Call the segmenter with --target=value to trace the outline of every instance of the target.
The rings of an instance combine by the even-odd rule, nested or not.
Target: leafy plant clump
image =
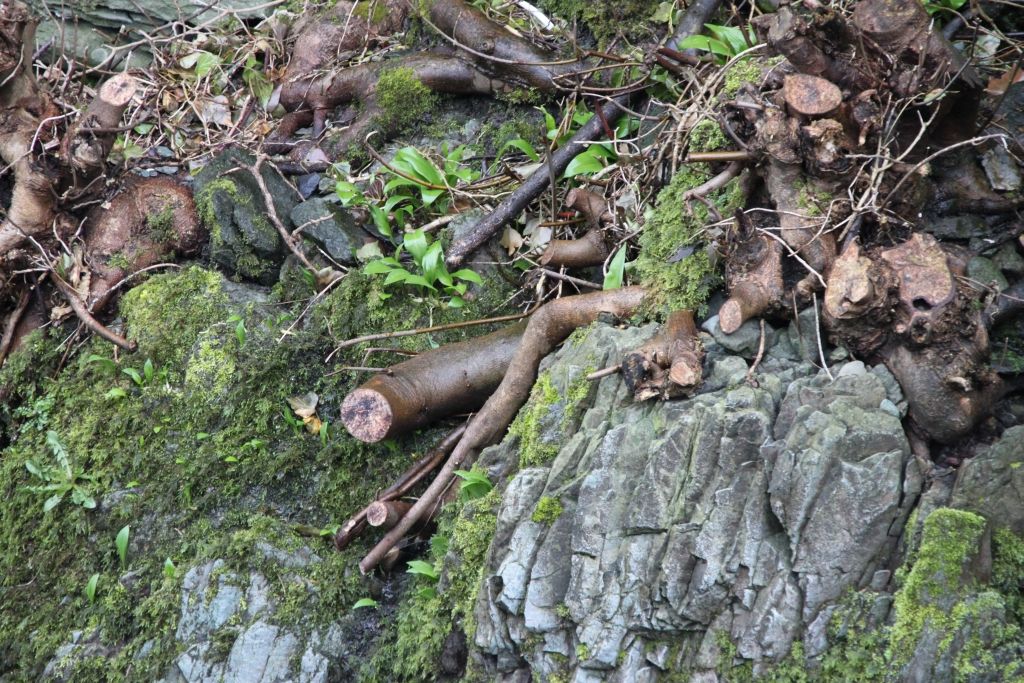
[[[466,305],[462,297],[466,292],[470,283],[482,284],[482,280],[477,273],[469,269],[460,269],[450,274],[446,266],[440,241],[432,241],[421,229],[404,234],[403,243],[396,250],[395,255],[374,260],[365,267],[363,272],[368,275],[386,275],[383,283],[385,287],[399,283],[418,287],[431,293],[442,293],[448,297],[447,303],[449,307],[460,308]],[[408,253],[412,260],[412,264],[403,264],[401,260],[403,253]],[[415,265],[415,272],[408,269],[406,265]]]

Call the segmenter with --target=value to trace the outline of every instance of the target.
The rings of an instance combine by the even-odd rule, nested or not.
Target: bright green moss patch
[[[616,36],[624,36],[633,41],[651,35],[655,25],[649,20],[658,7],[658,3],[653,3],[646,0],[539,0],[536,4],[546,11],[569,22],[579,21],[589,29],[600,47],[607,46]]]
[[[560,517],[563,512],[563,507],[559,499],[552,497],[545,496],[538,501],[537,505],[532,514],[531,520],[536,523],[550,525]]]
[[[380,109],[379,124],[390,132],[399,132],[408,128],[419,121],[436,106],[436,95],[418,79],[412,69],[407,67],[398,67],[383,71],[379,77],[376,89],[377,103]]]
[[[520,439],[520,468],[532,467],[546,464],[553,460],[559,450],[559,444],[546,439],[543,421],[549,414],[552,406],[560,400],[559,393],[553,384],[549,373],[541,373],[531,392],[528,402],[519,412],[509,429],[509,434]]]
[[[919,637],[926,625],[944,632],[956,625],[949,610],[942,605],[950,602],[950,596],[963,596],[975,587],[962,581],[965,571],[965,565],[976,552],[985,528],[985,520],[974,513],[944,508],[933,511],[924,522],[924,532],[917,558],[894,602],[895,618],[890,647],[892,659],[901,663],[909,657]]]
[[[121,311],[128,323],[128,337],[138,342],[140,356],[151,358],[159,366],[168,365],[180,370],[180,366],[201,332],[214,323],[228,318],[228,299],[222,288],[222,278],[219,274],[196,267],[191,267],[180,273],[168,273],[155,276],[126,293],[121,301]]]
[[[661,314],[680,309],[701,310],[711,293],[721,281],[720,275],[712,266],[705,248],[706,244],[704,229],[711,219],[707,207],[700,201],[689,202],[684,198],[688,191],[711,178],[704,164],[691,164],[682,168],[659,194],[654,210],[649,214],[639,240],[641,251],[636,263],[639,282],[652,290],[650,308]],[[744,199],[737,180],[733,180],[724,188],[710,192],[706,198],[714,204],[721,216],[726,217],[742,206]]]

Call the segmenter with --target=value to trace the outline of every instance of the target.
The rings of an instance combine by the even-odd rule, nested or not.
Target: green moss
[[[131,290],[122,298],[120,309],[128,324],[128,336],[139,343],[139,355],[151,358],[158,366],[168,366],[175,372],[181,373],[182,363],[201,332],[214,323],[228,318],[228,299],[222,288],[222,277],[218,274],[194,266],[182,272],[157,275]]]
[[[545,438],[543,422],[550,412],[553,405],[559,401],[560,397],[551,380],[550,374],[545,372],[540,375],[532,390],[526,405],[520,410],[509,429],[509,434],[519,438],[520,459],[518,467],[523,468],[543,465],[552,461],[559,451],[559,443],[550,442]]]
[[[918,555],[902,589],[898,592],[894,601],[895,622],[890,643],[890,657],[899,665],[908,660],[925,626],[945,632],[955,628],[957,623],[948,610],[941,606],[952,596],[963,596],[974,588],[972,584],[963,582],[964,565],[976,551],[985,529],[985,519],[973,513],[943,508],[932,512],[924,522],[924,531]]]
[[[384,21],[387,16],[388,10],[386,3],[381,0],[362,0],[356,3],[353,9],[353,14],[357,17],[369,20],[371,24],[378,24]]]
[[[152,278],[126,295],[121,310],[131,337],[139,340],[141,351],[111,368],[85,360],[92,354],[112,358],[110,344],[95,339],[68,356],[60,332],[34,334],[0,371],[0,384],[18,387],[0,410],[3,449],[0,453],[0,591],[6,602],[0,613],[0,660],[22,680],[37,680],[45,664],[76,630],[97,628],[109,658],[69,658],[70,681],[120,680],[129,669],[136,680],[154,680],[164,674],[179,648],[174,637],[181,602],[180,583],[191,566],[221,558],[240,577],[257,570],[268,580],[278,624],[302,633],[335,620],[369,591],[356,567],[372,539],[359,540],[343,553],[294,533],[295,523],[320,527],[340,522],[366,502],[367,491],[380,490],[407,468],[412,454],[433,444],[436,431],[413,435],[391,450],[355,442],[336,429],[325,445],[317,436],[293,432],[280,416],[287,397],[313,390],[322,397],[321,417],[331,418],[340,399],[361,380],[357,375],[325,373],[322,357],[331,344],[326,320],[343,321],[334,329],[357,335],[382,330],[383,309],[368,313],[365,297],[347,319],[339,305],[366,293],[358,287],[338,285],[340,299],[323,303],[317,313],[329,315],[278,344],[280,329],[269,323],[265,308],[246,310],[247,341],[240,345],[226,320],[232,312],[220,274],[193,268]],[[47,456],[46,429],[56,429],[72,457],[92,478],[100,507],[91,511],[68,503],[43,514],[43,496],[25,489],[32,482],[24,461]],[[140,366],[147,356],[168,375],[137,387],[120,369]],[[132,527],[128,569],[133,580],[124,582],[113,539],[126,523]],[[389,319],[407,323],[430,314],[392,302]],[[274,552],[315,554],[307,565],[282,566]],[[91,574],[101,575],[95,601],[90,602],[82,592]],[[339,353],[339,363],[359,363],[361,349]],[[173,578],[163,576],[167,557],[178,566]],[[106,398],[112,387],[124,392],[121,399]],[[223,398],[209,401],[211,388]],[[227,632],[220,635],[225,647],[231,639]]]
[[[576,646],[575,652],[577,660],[580,662],[590,659],[591,655],[589,648],[585,643],[581,643]]]
[[[1024,539],[1005,528],[999,528],[993,534],[993,547],[992,586],[1005,596],[1011,610],[1018,622],[1024,623]]]
[[[163,210],[146,216],[146,221],[147,229],[153,239],[158,242],[165,242],[173,238],[174,234],[174,207],[169,203]]]
[[[414,71],[407,67],[399,67],[383,71],[379,77],[376,90],[377,102],[381,112],[377,123],[390,132],[395,133],[405,130],[417,123],[428,113],[433,110],[436,104],[436,95],[416,77]]]
[[[729,147],[729,142],[718,123],[704,118],[692,128],[688,136],[689,148],[690,152],[706,152],[723,150]]]
[[[686,192],[711,178],[703,164],[691,164],[686,166],[673,177],[669,185],[659,193],[655,209],[649,214],[639,240],[641,250],[637,262],[637,274],[641,283],[652,290],[650,309],[661,315],[679,309],[702,310],[710,294],[720,282],[720,275],[712,266],[704,247],[704,227],[710,220],[708,209],[702,202],[686,202]],[[720,215],[729,216],[742,205],[743,196],[736,179],[723,188],[711,192],[705,197],[715,205]],[[684,250],[692,250],[686,256]]]
[[[544,496],[539,500],[537,505],[531,516],[532,521],[540,524],[551,525],[560,517],[563,512],[563,506],[559,499],[552,497]]]
[[[537,5],[546,11],[571,23],[575,21],[582,22],[590,31],[601,48],[605,47],[620,35],[634,41],[651,36],[654,24],[649,20],[659,5],[644,0],[538,0]]]

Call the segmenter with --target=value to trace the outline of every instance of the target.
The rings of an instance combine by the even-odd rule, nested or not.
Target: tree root
[[[341,419],[348,432],[358,440],[371,443],[416,429],[445,416],[473,411],[480,407],[502,380],[526,327],[526,323],[518,323],[491,334],[421,353],[378,374],[348,395],[342,404]]]
[[[345,522],[335,536],[334,541],[336,548],[340,551],[346,547],[365,530],[367,523],[367,516],[370,509],[376,502],[385,502],[399,499],[410,491],[432,471],[439,466],[465,433],[466,426],[462,425],[450,433],[436,446],[408,470],[390,487],[378,495],[375,501],[354,515]]]
[[[779,306],[784,296],[782,264],[782,247],[778,242],[758,232],[744,213],[737,212],[737,230],[727,238],[726,281],[730,297],[722,306],[719,312],[719,327],[727,334],[732,334],[747,320],[765,313],[774,307]]]
[[[578,239],[560,240],[551,240],[539,260],[540,265],[549,267],[584,268],[603,264],[609,254],[608,247],[601,232],[597,230],[590,230]]]
[[[505,431],[520,407],[524,404],[535,381],[540,361],[577,328],[592,322],[602,313],[609,313],[620,317],[630,315],[643,302],[646,292],[643,288],[629,287],[558,299],[543,306],[532,316],[503,380],[478,413],[471,418],[465,433],[431,485],[405,516],[370,552],[360,563],[360,569],[364,574],[377,566],[385,556],[418,521],[432,508],[437,509],[440,498],[450,485],[456,469],[466,464],[482,448],[495,442]]]
[[[585,149],[584,143],[597,139],[605,132],[605,126],[612,126],[624,112],[624,106],[629,96],[620,96],[603,105],[596,114],[579,129],[567,143],[553,152],[545,165],[535,171],[524,183],[501,202],[496,209],[482,219],[469,231],[453,242],[446,255],[446,263],[449,268],[458,268],[469,255],[498,233],[501,228],[519,216],[522,212],[548,185],[551,179],[561,175],[575,157]]]
[[[662,401],[690,395],[700,386],[702,379],[703,350],[691,310],[679,310],[671,313],[655,337],[626,356],[622,361],[621,370],[625,383],[636,401],[642,401],[657,397]]]

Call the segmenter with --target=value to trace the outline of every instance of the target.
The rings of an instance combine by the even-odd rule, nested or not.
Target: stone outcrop
[[[886,369],[853,361],[830,368],[835,380],[802,360],[797,330],[768,332],[776,341],[750,379],[745,359],[727,354],[711,335],[704,335],[710,361],[705,392],[686,401],[634,404],[616,375],[585,392],[577,389],[588,370],[610,364],[653,332],[651,328],[620,330],[598,324],[580,344],[568,344],[549,361],[546,378],[562,397],[545,408],[536,395],[524,410],[536,417],[534,437],[513,436],[482,456],[494,479],[509,475],[470,630],[472,665],[490,680],[607,681],[728,681],[791,667],[837,681],[828,668],[844,655],[851,623],[876,637],[873,658],[903,667],[879,668],[879,680],[954,680],[953,660],[983,633],[986,617],[1004,626],[1014,620],[1006,603],[985,598],[983,583],[940,598],[897,593],[892,573],[904,561],[904,530],[925,484],[900,424],[906,407],[896,381]],[[951,503],[1013,525],[1020,523],[1019,438],[1008,432],[1005,439],[964,468]],[[911,610],[923,609],[921,600],[944,600],[945,607],[978,603],[971,619],[951,626],[953,651],[939,623],[905,634]],[[971,565],[971,557],[983,552],[979,532],[966,539],[955,562]],[[916,521],[920,528],[929,510],[950,504],[948,485],[944,498],[931,493]],[[1015,642],[1002,628],[1003,666]],[[538,465],[533,451],[546,446],[549,460]],[[510,473],[507,465],[523,461],[533,465]],[[935,570],[925,561],[912,570],[925,574]],[[584,396],[575,406],[564,398]],[[946,666],[931,664],[943,654]]]

